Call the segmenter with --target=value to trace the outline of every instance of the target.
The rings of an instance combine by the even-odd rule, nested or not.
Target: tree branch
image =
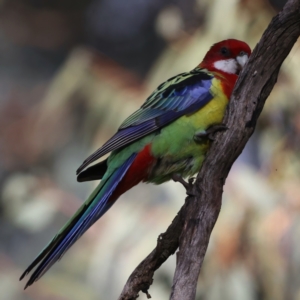
[[[221,208],[223,188],[224,184],[232,165],[243,149],[254,130],[259,116],[266,100],[276,82],[281,65],[300,35],[300,0],[289,0],[282,11],[273,19],[263,35],[259,43],[255,48],[247,65],[240,75],[231,98],[224,121],[229,128],[226,132],[217,134],[217,138],[212,145],[198,175],[194,188],[195,197],[188,197],[185,203],[165,233],[159,236],[156,248],[139,265],[130,276],[123,290],[119,300],[132,300],[137,298],[139,291],[145,292],[149,298],[148,290],[153,280],[153,275],[163,262],[179,248],[171,295],[170,300],[190,300],[195,299],[198,277],[207,248],[211,232],[218,217]]]

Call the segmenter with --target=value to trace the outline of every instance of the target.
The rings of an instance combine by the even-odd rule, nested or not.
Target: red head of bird
[[[205,56],[199,67],[204,68],[210,71],[220,71],[229,74],[234,74],[238,75],[241,69],[243,68],[251,54],[251,50],[249,46],[244,42],[237,40],[233,39],[229,39],[217,43],[212,46]]]

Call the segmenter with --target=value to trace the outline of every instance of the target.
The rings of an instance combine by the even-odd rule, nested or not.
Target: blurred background
[[[232,38],[242,39],[254,47],[271,19],[283,6],[286,1],[276,0],[125,0],[0,0],[0,237],[0,299],[13,300],[70,300],[89,299],[108,300],[117,299],[129,275],[137,265],[155,247],[157,236],[165,230],[184,202],[186,192],[179,183],[169,183],[162,186],[140,185],[124,195],[110,211],[80,239],[72,249],[38,282],[23,292],[24,282],[18,282],[19,276],[57,231],[76,210],[92,190],[96,183],[76,183],[75,171],[84,159],[106,141],[128,115],[138,108],[157,85],[172,76],[195,67],[212,44],[223,39]],[[226,182],[222,211],[213,233],[199,282],[197,300],[261,300],[300,299],[300,97],[299,90],[300,48],[298,42],[282,67],[278,82],[267,102],[254,135],[233,168]],[[168,299],[175,266],[175,257],[171,257],[155,275],[150,291],[153,299]],[[146,295],[140,295],[139,299],[146,299]]]

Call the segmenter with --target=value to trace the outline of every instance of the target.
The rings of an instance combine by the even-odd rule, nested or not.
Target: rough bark
[[[240,75],[231,98],[224,121],[229,128],[226,132],[218,134],[207,155],[193,188],[195,197],[188,196],[185,203],[165,233],[159,236],[157,246],[138,266],[130,276],[118,300],[132,300],[137,298],[140,291],[145,292],[149,298],[148,290],[153,280],[153,275],[163,262],[179,248],[171,295],[170,300],[191,300],[195,299],[198,277],[207,248],[212,230],[220,212],[222,200],[223,186],[233,163],[242,151],[245,145],[255,129],[256,123],[266,100],[276,82],[281,65],[300,35],[300,0],[289,0],[282,11],[272,20],[252,54],[247,65]]]

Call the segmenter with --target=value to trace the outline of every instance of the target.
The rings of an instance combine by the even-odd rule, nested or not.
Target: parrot
[[[184,178],[190,178],[199,171],[206,154],[214,138],[214,133],[220,130],[226,130],[226,126],[222,122],[230,97],[239,74],[251,54],[251,50],[247,43],[234,39],[227,39],[212,45],[200,64],[189,72],[182,73],[169,79],[161,84],[157,88],[146,100],[142,106],[125,120],[114,135],[101,147],[87,158],[77,170],[77,178],[78,182],[101,180],[95,189],[73,216],[54,237],[29,266],[20,277],[20,281],[34,269],[33,273],[26,284],[25,289],[43,276],[91,226],[105,214],[122,194],[141,182],[160,184],[170,180],[179,181],[184,185],[188,194],[191,183],[186,182]],[[106,154],[110,154],[108,158],[90,166],[94,162]]]

